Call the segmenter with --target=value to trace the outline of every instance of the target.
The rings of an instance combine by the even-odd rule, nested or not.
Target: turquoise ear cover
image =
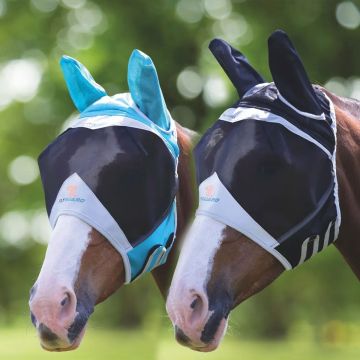
[[[68,56],[62,56],[60,63],[67,86],[71,97],[76,108],[81,112],[96,101],[102,97],[107,95],[104,89],[98,84],[95,81],[85,66],[76,60]]]
[[[128,65],[128,84],[131,95],[134,101],[141,111],[157,125],[167,131],[170,127],[170,119],[160,85],[156,69],[150,57],[139,50],[134,50],[130,57]]]

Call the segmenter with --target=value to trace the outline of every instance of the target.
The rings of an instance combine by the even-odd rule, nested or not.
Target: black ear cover
[[[210,50],[236,88],[240,98],[250,89],[256,85],[265,82],[262,77],[249,63],[246,57],[239,51],[235,49],[225,41],[221,39],[213,39],[208,46]]]
[[[321,115],[322,111],[313,88],[310,82],[301,60],[294,46],[285,32],[281,30],[277,30],[272,33],[268,40],[269,56],[269,65],[273,80],[281,96],[296,108],[301,111],[317,115]]]

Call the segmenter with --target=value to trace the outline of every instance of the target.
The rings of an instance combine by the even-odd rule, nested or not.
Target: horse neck
[[[360,194],[360,103],[349,99],[343,99],[326,92],[334,103],[337,122],[337,172],[339,187],[339,197],[342,220],[338,239],[335,244],[357,277],[360,279]]]
[[[180,239],[193,213],[195,202],[194,190],[192,178],[191,159],[192,138],[195,134],[177,124],[177,128],[178,142],[180,150],[178,168],[179,186],[176,198],[177,202],[177,223],[176,240],[165,264],[153,270],[152,273],[154,279],[165,300],[169,288],[173,272],[175,268],[177,258],[178,250],[180,243]]]

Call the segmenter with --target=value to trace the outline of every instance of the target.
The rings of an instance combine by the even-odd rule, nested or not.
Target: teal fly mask
[[[126,283],[164,263],[175,239],[176,227],[176,217],[177,167],[179,152],[175,124],[165,104],[155,67],[150,57],[135,49],[129,60],[128,71],[128,83],[130,92],[109,96],[101,86],[96,83],[86,68],[76,60],[66,56],[61,59],[61,65],[70,95],[80,114],[61,135],[56,138],[42,153],[38,159],[44,191],[47,210],[51,226],[54,227],[60,215],[70,214],[79,218],[100,232],[122,256],[126,273]]]

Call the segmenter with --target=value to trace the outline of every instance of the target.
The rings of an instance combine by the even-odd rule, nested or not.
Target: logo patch
[[[77,185],[73,184],[71,184],[67,186],[67,193],[68,197],[76,197],[77,189]]]
[[[66,188],[66,190],[67,196],[59,199],[59,203],[66,202],[79,202],[81,203],[85,202],[85,199],[77,196],[77,192],[78,186],[75,184],[69,184]]]
[[[212,185],[207,185],[205,188],[205,193],[206,197],[211,197],[214,195],[215,189],[214,191],[214,186]]]
[[[210,184],[208,186],[207,184],[204,190],[205,196],[200,196],[200,200],[205,201],[215,202],[216,203],[220,201],[221,200],[217,197],[214,197],[215,191],[215,189],[214,185]]]

